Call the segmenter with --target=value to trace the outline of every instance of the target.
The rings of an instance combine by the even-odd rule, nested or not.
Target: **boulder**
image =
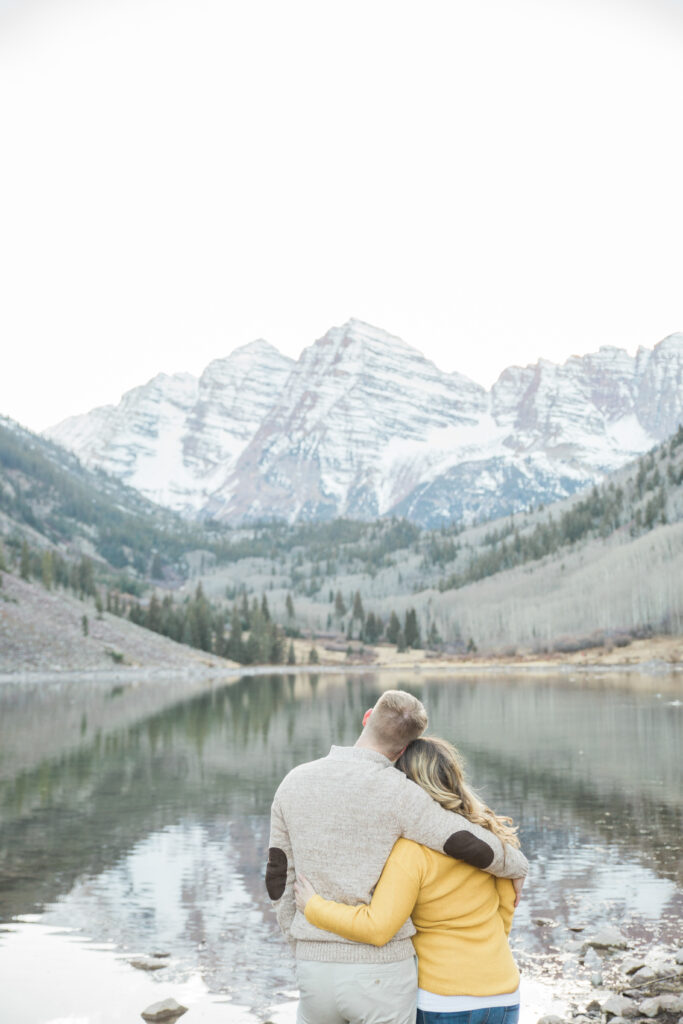
[[[141,1015],[144,1020],[156,1024],[174,1021],[187,1011],[187,1007],[181,1006],[174,998],[169,998],[152,1004],[142,1011]]]
[[[589,947],[610,949],[624,949],[628,947],[628,940],[616,927],[608,925],[600,929],[593,937],[586,940],[585,945]]]
[[[601,1010],[609,1016],[614,1017],[635,1017],[637,1013],[638,1007],[637,1003],[633,1000],[615,993],[611,993],[601,1004]]]

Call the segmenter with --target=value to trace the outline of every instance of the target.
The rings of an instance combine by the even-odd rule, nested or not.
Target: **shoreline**
[[[659,677],[668,676],[678,677],[683,683],[683,663],[672,663],[662,658],[634,659],[618,661],[533,658],[506,658],[482,657],[454,660],[425,658],[412,660],[349,662],[323,660],[318,664],[297,664],[237,665],[228,662],[223,665],[214,662],[205,666],[131,665],[115,668],[72,669],[67,667],[49,670],[24,669],[0,673],[0,685],[13,683],[30,684],[62,682],[85,682],[122,683],[131,681],[158,682],[181,680],[201,682],[264,675],[368,674],[449,672],[459,675],[491,674],[503,672],[509,675],[580,674],[585,677],[601,677],[606,675]]]
[[[256,1005],[234,998],[232,992],[212,989],[198,964],[185,964],[173,952],[151,953],[110,940],[96,940],[86,932],[44,919],[44,915],[21,915],[2,925],[5,983],[10,972],[19,987],[12,994],[21,1024],[29,1021],[24,1012],[31,1003],[21,985],[28,983],[36,954],[48,965],[49,987],[61,1010],[74,1001],[68,988],[79,982],[78,1011],[88,1019],[94,1014],[107,1023],[120,1020],[122,1011],[138,1017],[161,999],[171,999],[185,1005],[188,1023],[196,1018],[217,1024],[228,1016],[238,1024],[294,1024],[299,992],[278,988],[265,1005],[259,1000]],[[606,922],[586,939],[581,933],[561,943],[561,953],[572,966],[571,975],[559,978],[543,971],[543,958],[533,957],[534,968],[522,964],[522,1024],[648,1024],[677,1024],[683,1010],[683,946],[636,943],[613,925]],[[513,949],[516,959],[526,960],[520,949]],[[35,998],[34,1009],[41,1004],[41,997]],[[86,973],[96,983],[85,982]]]

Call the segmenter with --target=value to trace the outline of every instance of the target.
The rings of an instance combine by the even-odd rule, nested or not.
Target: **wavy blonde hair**
[[[514,847],[521,846],[517,837],[517,827],[513,825],[511,818],[495,814],[466,784],[463,759],[455,747],[443,739],[429,737],[417,739],[410,743],[396,762],[396,766],[410,779],[419,785],[438,803],[446,809],[457,812],[473,823],[487,828],[502,841]]]

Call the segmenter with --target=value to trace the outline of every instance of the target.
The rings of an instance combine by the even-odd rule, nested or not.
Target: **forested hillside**
[[[683,426],[671,439],[589,491],[560,503],[464,529],[456,525],[427,532],[401,520],[382,520],[369,524],[341,521],[309,527],[263,527],[226,544],[221,557],[233,563],[216,567],[202,579],[207,595],[234,597],[243,587],[256,593],[267,592],[272,611],[283,620],[287,618],[286,600],[293,602],[299,627],[341,632],[348,639],[370,642],[382,636],[396,640],[396,621],[404,633],[408,611],[416,610],[420,642],[456,650],[548,649],[625,641],[629,635],[681,630],[683,610]]]
[[[191,525],[100,472],[86,471],[72,455],[4,420],[0,424],[0,567],[48,588],[65,587],[104,611],[212,653],[247,662],[276,661],[294,657],[287,638],[323,632],[355,652],[383,640],[402,647],[420,645],[448,651],[542,650],[627,642],[630,636],[682,630],[683,611],[683,426],[667,441],[589,491],[561,502],[465,529],[457,524],[429,531],[397,518],[360,522],[341,519],[311,524],[266,523],[237,530],[211,523]]]
[[[155,568],[159,569],[159,561],[177,573],[182,571],[182,557],[207,539],[206,532],[184,522],[179,516],[148,501],[138,492],[103,472],[84,469],[76,457],[59,446],[24,429],[7,419],[0,419],[0,515],[5,543],[15,548],[24,537],[39,547],[51,546],[75,555],[88,554],[115,570],[131,570],[142,577],[150,573],[155,554],[159,556]]]

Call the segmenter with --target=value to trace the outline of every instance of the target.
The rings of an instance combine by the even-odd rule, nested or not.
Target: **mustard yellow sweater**
[[[350,906],[326,900],[317,895],[308,900],[305,910],[306,919],[316,927],[333,932],[349,940],[383,946],[411,915],[417,932],[413,940],[418,959],[419,987],[440,995],[465,995],[482,996],[514,992],[519,985],[519,974],[507,941],[514,910],[514,889],[511,881],[495,877],[484,871],[405,839],[399,839],[393,847],[369,905]]]

